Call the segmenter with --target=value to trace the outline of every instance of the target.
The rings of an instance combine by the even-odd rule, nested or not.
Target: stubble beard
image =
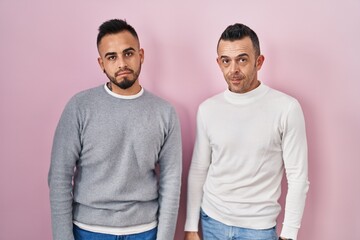
[[[230,91],[236,93],[242,93],[243,87],[244,89],[244,84],[246,84],[246,76],[242,73],[236,73],[238,74],[233,74],[229,76],[225,76],[227,83],[228,81],[228,86]],[[230,81],[235,78],[238,79],[242,82],[238,85],[232,85],[234,84]]]
[[[228,78],[224,77],[227,79],[230,91],[237,93],[242,93],[247,92],[251,85],[253,81],[257,81],[258,80],[253,78],[255,78],[256,68],[256,63],[253,70],[253,72],[249,75],[245,75],[245,74],[241,72],[234,74],[230,75]],[[241,80],[243,82],[239,85],[241,86],[236,86],[231,83],[231,79],[234,79],[232,78],[237,78]]]

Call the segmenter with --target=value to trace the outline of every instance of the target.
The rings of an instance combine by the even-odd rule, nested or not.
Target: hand
[[[185,235],[184,240],[201,240],[199,236],[198,232],[185,232]]]

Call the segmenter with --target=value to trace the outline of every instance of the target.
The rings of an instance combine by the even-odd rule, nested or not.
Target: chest
[[[204,124],[211,147],[214,151],[257,151],[261,152],[266,151],[281,151],[281,144],[283,131],[282,116],[281,111],[277,111],[276,108],[272,109],[265,105],[243,106],[234,106],[225,105],[217,107],[220,109],[215,109],[206,113]]]

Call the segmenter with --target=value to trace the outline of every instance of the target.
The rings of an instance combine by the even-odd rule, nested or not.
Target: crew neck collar
[[[121,95],[113,92],[108,88],[106,83],[105,82],[104,87],[105,91],[110,95],[116,98],[123,99],[135,99],[143,95],[144,91],[144,90],[141,86],[141,90],[136,94],[132,95]]]

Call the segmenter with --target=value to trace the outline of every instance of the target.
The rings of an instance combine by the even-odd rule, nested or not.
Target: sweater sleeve
[[[288,189],[286,199],[284,220],[281,235],[282,237],[289,238],[296,240],[298,231],[300,227],[302,217],[305,205],[306,195],[309,187],[308,174],[307,145],[305,123],[302,110],[300,104],[295,100],[291,105],[287,116],[284,122],[284,129],[282,141],[283,153],[283,158],[286,174]]]
[[[51,156],[51,162],[48,177],[48,183],[50,191],[50,200],[52,224],[53,240],[74,240],[73,227],[72,204],[73,200],[72,187],[72,181],[76,162],[79,157],[80,148],[79,122],[76,116],[76,108],[74,101],[70,101],[65,108],[62,114],[55,132]]]
[[[160,177],[159,178],[159,208],[158,225],[157,240],[165,240],[174,239],[174,236],[176,227],[179,203],[181,182],[182,162],[181,130],[177,115],[174,109],[172,109],[170,118],[168,131],[165,137],[165,141],[159,154]]]
[[[211,160],[211,149],[209,141],[204,126],[201,115],[200,108],[197,115],[197,123],[196,138],[193,153],[192,160],[189,172],[188,181],[187,208],[187,213],[185,227],[185,231],[197,232],[199,223],[200,213],[201,204],[203,196],[203,188],[206,178],[208,170]]]

